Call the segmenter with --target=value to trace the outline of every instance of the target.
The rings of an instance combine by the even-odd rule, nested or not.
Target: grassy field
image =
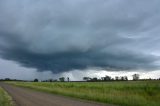
[[[114,104],[116,104],[120,106],[160,106],[160,81],[130,81],[126,82],[124,81],[122,82],[53,82],[55,83],[47,82],[8,82],[10,83],[18,86],[25,87],[33,89],[51,93],[63,95],[73,97],[90,100],[100,102]]]
[[[0,106],[13,106],[12,101],[11,103],[11,98],[0,86]]]

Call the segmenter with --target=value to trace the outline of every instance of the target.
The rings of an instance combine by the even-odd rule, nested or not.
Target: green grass
[[[115,104],[119,105],[120,106],[160,106],[160,81],[127,81],[129,82],[124,81],[122,82],[76,82],[56,82],[52,83],[48,82],[7,82],[18,86],[19,86],[33,89],[46,92],[68,96],[73,97],[89,100],[106,103]]]
[[[13,106],[13,104],[11,100],[11,98],[0,86],[0,106]]]

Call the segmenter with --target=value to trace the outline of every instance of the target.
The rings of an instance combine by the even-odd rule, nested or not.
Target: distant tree
[[[37,77],[35,80],[34,78],[34,82],[38,82],[38,81]]]
[[[10,81],[12,79],[8,78],[3,79],[6,81]]]
[[[126,76],[124,76],[124,80],[128,81],[128,77]]]
[[[122,76],[121,75],[120,80],[125,81],[129,80],[128,79],[128,77],[126,76]]]
[[[60,79],[59,77],[59,81],[64,82],[65,80],[64,76],[63,78],[62,76]]]
[[[115,76],[115,80],[119,80],[119,77],[117,76]]]
[[[83,80],[88,81],[92,78],[89,77],[83,77]]]
[[[132,76],[134,81],[135,80],[139,80],[139,76],[141,75],[137,74],[134,74]]]
[[[106,76],[101,78],[103,81],[110,81],[111,79],[111,77],[107,75]]]
[[[68,76],[67,79],[68,83],[70,80]]]
[[[53,82],[53,79],[48,79],[48,82]]]
[[[98,79],[99,78],[95,77],[90,80],[92,81],[98,81]]]
[[[120,77],[123,82],[125,80],[124,76],[122,76]]]

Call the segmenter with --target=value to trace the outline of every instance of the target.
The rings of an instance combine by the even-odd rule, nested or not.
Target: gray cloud
[[[83,70],[87,68],[102,68],[112,70],[135,70],[139,69],[146,70],[154,70],[159,69],[159,64],[157,64],[159,60],[159,52],[157,49],[160,43],[158,43],[159,35],[158,37],[159,32],[160,10],[159,6],[160,2],[156,0],[151,1],[147,0],[136,1],[106,0],[71,0],[67,1],[63,0],[55,1],[57,0],[40,0],[36,1],[30,0],[13,1],[5,0],[0,0],[0,54],[1,58],[15,61],[23,66],[28,67],[35,68],[39,71],[44,71],[48,70],[57,73],[68,71],[75,69],[81,69]]]

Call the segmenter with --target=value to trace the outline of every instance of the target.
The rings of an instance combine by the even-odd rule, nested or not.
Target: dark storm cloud
[[[56,73],[77,69],[95,68],[97,67],[112,70],[140,70],[138,69],[147,70],[154,70],[159,68],[159,63],[158,65],[159,58],[157,49],[159,44],[157,39],[160,39],[158,35],[160,26],[158,22],[160,21],[160,10],[159,6],[160,2],[156,0],[151,1],[147,0],[136,1],[108,0],[59,0],[39,0],[35,1],[31,0],[22,0],[20,1],[16,0],[12,1],[6,0],[0,0],[0,56],[5,59],[14,61],[28,68],[35,68],[40,71],[44,71],[49,70]]]

